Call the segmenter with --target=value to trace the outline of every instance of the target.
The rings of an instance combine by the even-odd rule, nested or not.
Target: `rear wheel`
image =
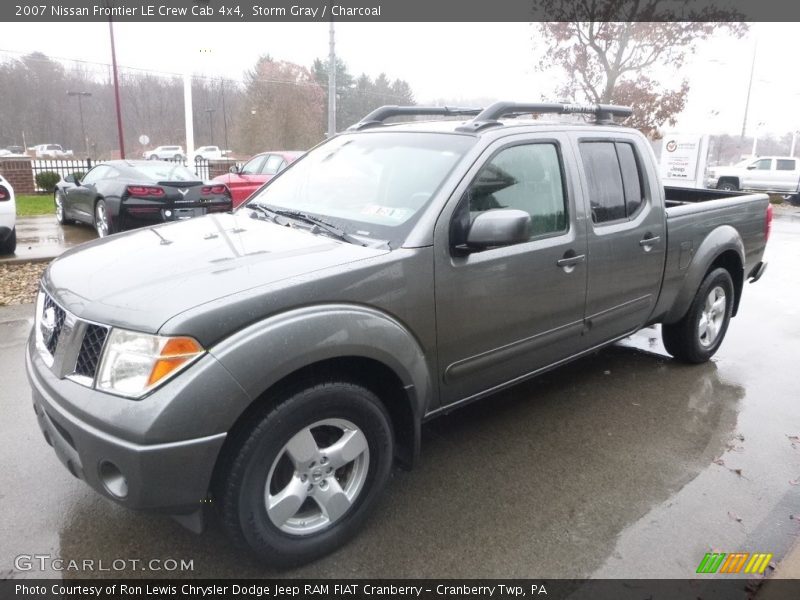
[[[703,281],[686,315],[679,321],[673,324],[663,324],[662,329],[662,338],[666,349],[676,359],[691,363],[700,363],[708,361],[718,349],[726,333],[733,310],[734,294],[733,282],[727,270],[719,268],[710,272]]]
[[[0,242],[0,255],[7,254],[14,254],[16,249],[17,242],[16,237],[16,230],[14,226],[6,239]]]
[[[351,382],[331,381],[289,393],[279,406],[265,408],[252,429],[239,434],[221,464],[215,496],[227,532],[239,546],[247,547],[263,560],[275,566],[288,567],[308,562],[339,548],[359,529],[388,479],[393,455],[393,436],[386,411],[372,392]]]
[[[94,227],[97,233],[98,237],[102,238],[116,232],[110,212],[109,214],[107,205],[103,199],[98,199],[95,205]]]

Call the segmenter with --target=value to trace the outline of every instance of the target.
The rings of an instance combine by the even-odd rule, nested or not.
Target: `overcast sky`
[[[557,82],[552,75],[537,73],[535,55],[542,48],[535,25],[524,23],[410,23],[336,23],[337,53],[355,74],[364,72],[373,77],[381,72],[409,81],[419,104],[442,99],[499,99],[519,101],[538,101],[542,93],[548,94]],[[701,47],[683,72],[659,74],[677,86],[681,77],[689,77],[691,88],[687,106],[676,129],[685,132],[741,132],[750,66],[757,38],[756,66],[748,120],[748,134],[762,121],[761,131],[782,134],[800,127],[797,105],[800,101],[800,79],[794,75],[796,43],[800,36],[800,23],[752,23],[749,36],[740,40],[720,37]],[[119,65],[166,72],[194,72],[240,80],[259,54],[269,54],[274,58],[310,65],[314,58],[328,56],[328,23],[179,23],[115,23],[117,55]],[[52,23],[22,23],[4,27],[0,50],[26,53],[37,50],[51,56],[99,62],[110,62],[107,23],[56,24]]]

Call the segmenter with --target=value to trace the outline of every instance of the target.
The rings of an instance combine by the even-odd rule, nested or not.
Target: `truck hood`
[[[80,318],[105,324],[154,333],[170,318],[190,308],[240,292],[301,276],[307,277],[310,273],[383,254],[389,250],[357,246],[306,231],[251,218],[243,213],[213,215],[129,232],[94,241],[67,252],[49,266],[43,278],[45,288],[59,304]]]

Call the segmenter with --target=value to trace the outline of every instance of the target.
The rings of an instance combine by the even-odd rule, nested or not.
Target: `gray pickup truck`
[[[651,148],[641,133],[613,123],[631,110],[614,106],[497,103],[483,110],[386,106],[314,149],[263,187],[239,211],[109,236],[68,252],[50,264],[43,277],[26,358],[35,412],[44,435],[68,470],[105,496],[127,507],[168,512],[192,530],[202,530],[208,508],[215,507],[232,540],[275,566],[295,565],[331,552],[359,529],[397,462],[411,466],[419,455],[421,425],[427,420],[594,351],[651,324],[661,323],[666,349],[677,359],[698,364],[714,355],[739,307],[745,281],[760,278],[771,219],[767,195],[663,188]],[[513,118],[532,113],[592,113],[595,123]],[[460,118],[386,124],[388,118],[423,114]]]

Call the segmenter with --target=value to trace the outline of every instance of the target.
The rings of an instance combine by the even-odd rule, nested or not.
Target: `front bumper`
[[[65,379],[58,379],[43,362],[30,341],[26,353],[26,369],[32,389],[34,411],[46,441],[53,447],[59,459],[74,476],[84,481],[101,494],[132,509],[151,509],[173,514],[188,514],[196,511],[205,504],[213,468],[227,434],[221,433],[169,442],[146,443],[126,439],[113,430],[121,423],[137,417],[131,413],[152,411],[152,406],[147,407],[148,401],[160,402],[151,396],[141,401],[126,401],[85,387]],[[117,411],[117,423],[109,422],[106,428],[97,419],[81,418],[88,400],[89,404],[113,406],[105,409],[106,420]],[[147,421],[147,414],[139,420]]]

